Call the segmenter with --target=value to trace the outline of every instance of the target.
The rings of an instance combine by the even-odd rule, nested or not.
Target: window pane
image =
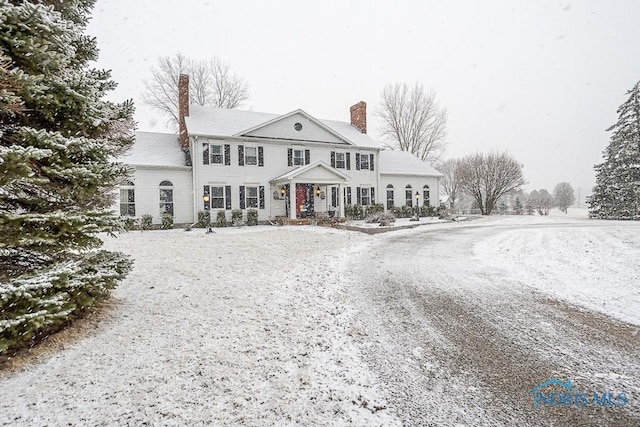
[[[336,168],[340,168],[344,169],[345,167],[345,153],[336,153],[336,158],[335,162]]]
[[[211,187],[211,208],[213,209],[217,209],[224,208],[224,187],[219,186],[217,187]]]
[[[257,148],[255,147],[245,147],[245,165],[257,165]]]
[[[214,164],[221,164],[223,163],[223,159],[222,146],[218,145],[211,145],[210,147],[211,159],[211,163]]]
[[[168,214],[173,215],[173,203],[161,203],[160,206],[160,214]]]
[[[246,187],[247,197],[257,197],[258,189],[257,187]]]
[[[160,189],[160,201],[163,202],[172,202],[173,200],[173,190],[169,189]]]
[[[362,169],[368,170],[369,168],[369,155],[367,154],[361,154],[360,157],[361,162],[360,167]]]

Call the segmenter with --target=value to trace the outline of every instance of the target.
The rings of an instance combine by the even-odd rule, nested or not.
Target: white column
[[[292,180],[289,185],[289,193],[290,215],[290,219],[296,219],[296,183]]]
[[[339,213],[338,217],[340,218],[344,218],[345,213],[344,206],[344,188],[341,182],[338,186],[338,197],[339,209]]]

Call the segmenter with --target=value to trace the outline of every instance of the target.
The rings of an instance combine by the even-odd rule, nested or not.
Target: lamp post
[[[417,190],[415,195],[416,203],[416,221],[419,221],[419,209],[420,211],[419,201],[420,195],[418,191]]]
[[[207,218],[207,229],[206,233],[213,233],[213,231],[211,227],[210,206],[209,202],[210,198],[209,194],[204,194],[202,198],[206,208]]]

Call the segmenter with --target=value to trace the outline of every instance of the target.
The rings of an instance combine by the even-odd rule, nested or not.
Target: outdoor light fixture
[[[213,233],[213,231],[211,227],[211,222],[210,207],[209,203],[210,197],[208,194],[204,194],[202,198],[204,203],[206,204],[205,209],[206,207],[207,217],[207,229],[206,233]]]
[[[286,193],[286,191],[285,187],[281,187],[280,192],[280,194],[284,197]]]
[[[319,186],[316,189],[316,196],[318,196],[319,198],[321,191],[321,190]]]
[[[416,204],[416,221],[419,221],[419,215],[420,211],[419,202],[420,195],[418,191],[417,190],[415,194]]]

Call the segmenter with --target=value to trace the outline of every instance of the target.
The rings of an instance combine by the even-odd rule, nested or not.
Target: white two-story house
[[[256,209],[260,221],[272,220],[278,217],[297,218],[316,216],[331,216],[344,217],[345,205],[383,203],[386,210],[394,206],[421,204],[438,205],[438,179],[442,174],[409,153],[390,151],[366,134],[366,104],[361,101],[350,108],[351,122],[318,119],[299,109],[283,115],[195,106],[188,103],[188,76],[181,76],[179,88],[179,134],[138,133],[132,152],[122,160],[134,167],[134,176],[120,187],[120,214],[138,217],[149,213],[157,224],[163,213],[172,214],[176,223],[193,223],[200,212],[210,210],[213,218],[222,210],[231,221],[231,210]]]

